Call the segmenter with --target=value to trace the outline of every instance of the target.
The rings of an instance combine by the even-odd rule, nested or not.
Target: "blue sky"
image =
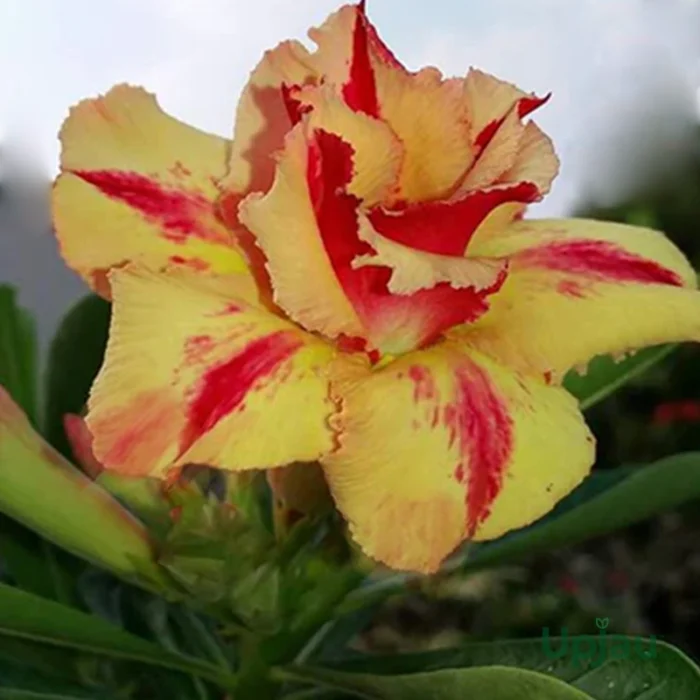
[[[683,119],[696,110],[700,83],[700,0],[368,0],[368,12],[386,40],[411,68],[433,63],[449,74],[462,74],[472,64],[539,93],[554,91],[553,99],[536,118],[554,138],[563,161],[562,175],[548,203],[540,207],[542,213],[563,213],[580,188],[607,193],[631,166],[629,150],[638,150],[639,129],[650,122],[666,153],[678,141]],[[264,49],[289,36],[303,38],[308,27],[321,22],[338,4],[333,0],[1,0],[0,13],[0,132],[20,140],[48,172],[54,172],[57,155],[56,133],[69,105],[125,80],[154,90],[167,110],[202,128],[228,136],[237,97],[248,73]],[[659,154],[646,154],[651,161]]]

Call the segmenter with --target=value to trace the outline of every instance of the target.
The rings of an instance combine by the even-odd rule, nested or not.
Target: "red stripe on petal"
[[[366,8],[364,0],[358,4],[358,11],[362,16],[366,27],[367,39],[373,57],[379,60],[386,65],[404,72],[408,72],[401,62],[397,59],[395,55],[388,47],[379,36],[376,29],[366,16]]]
[[[458,438],[463,460],[455,468],[455,478],[467,487],[466,505],[467,509],[467,536],[473,536],[479,526],[488,516],[492,505],[501,488],[507,465],[513,450],[514,435],[513,422],[505,402],[495,389],[486,372],[473,364],[460,366],[456,372],[456,397],[444,410],[444,423]]]
[[[374,71],[372,67],[369,52],[367,25],[363,8],[359,6],[356,19],[353,36],[353,45],[349,79],[342,89],[344,99],[349,107],[355,111],[364,113],[373,117],[379,117],[379,108]]]
[[[298,93],[301,88],[297,85],[288,85],[284,83],[281,86],[282,98],[292,126],[298,124],[301,120],[303,115],[312,111],[312,106],[303,104],[298,98]]]
[[[509,187],[473,192],[459,200],[435,202],[428,202],[408,207],[402,211],[388,211],[377,208],[368,215],[374,228],[380,233],[391,240],[421,251],[443,255],[463,255],[472,236],[478,227],[493,209],[502,204],[510,202],[531,203],[541,198],[538,189],[533,183],[523,182]]]
[[[488,123],[479,133],[475,138],[474,142],[479,152],[483,151],[493,138],[499,129],[503,125],[510,108],[503,116]],[[550,93],[543,97],[531,96],[523,97],[516,102],[519,119],[522,119],[549,101],[553,93]]]
[[[241,351],[222,364],[214,367],[204,374],[197,392],[189,407],[187,425],[183,432],[180,448],[183,453],[198,437],[214,428],[218,422],[234,411],[243,409],[246,396],[258,386],[264,379],[269,378],[301,347],[303,341],[285,331],[281,331],[253,341]]]
[[[522,119],[545,104],[551,99],[552,94],[551,92],[544,96],[545,97],[530,96],[522,98],[518,101],[518,116]]]
[[[552,243],[528,250],[516,256],[517,261],[526,265],[575,274],[598,281],[627,282],[636,282],[646,284],[666,284],[681,287],[685,284],[679,275],[653,261],[632,254],[607,241],[582,240]],[[570,293],[565,289],[560,289],[564,293]]]
[[[73,170],[72,173],[87,183],[95,187],[103,194],[111,199],[123,203],[141,214],[145,219],[161,228],[163,237],[175,243],[184,244],[191,237],[214,243],[230,243],[228,237],[211,224],[215,221],[212,202],[198,192],[169,188],[152,179],[134,172],[113,170]]]
[[[351,180],[353,167],[353,148],[336,135],[317,129],[309,147],[307,169],[307,181],[323,244],[337,278],[375,345],[393,345],[400,337],[409,338],[414,348],[425,345],[438,337],[444,330],[458,324],[474,321],[488,310],[487,296],[499,289],[505,279],[505,271],[491,288],[477,291],[472,288],[456,289],[446,282],[408,295],[394,295],[389,292],[388,285],[392,272],[391,268],[380,266],[365,266],[353,268],[356,257],[375,253],[370,245],[359,238],[357,213],[358,199],[343,190]],[[430,217],[426,216],[421,221],[428,227]],[[442,233],[434,226],[435,235]],[[483,211],[482,219],[489,211]]]

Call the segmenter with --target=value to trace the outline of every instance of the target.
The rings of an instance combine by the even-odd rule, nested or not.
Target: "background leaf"
[[[603,356],[597,357],[590,362],[584,375],[574,371],[569,372],[565,378],[564,383],[565,388],[579,400],[582,410],[586,410],[597,404],[668,356],[677,346],[672,344],[643,349],[621,361],[616,361],[609,356]]]
[[[182,654],[169,652],[146,640],[131,634],[101,619],[11,587],[0,584],[0,637],[6,636],[75,649],[119,659],[126,659],[195,675],[212,681],[229,688],[235,682],[232,675],[204,661]]]
[[[550,674],[584,692],[595,700],[695,700],[700,697],[700,669],[675,647],[657,641],[654,648],[644,643],[643,650],[655,649],[655,658],[640,658],[632,639],[618,636],[603,636],[606,651],[601,663],[595,663],[599,652],[600,636],[569,638],[568,652],[562,659],[554,660],[545,654],[542,639],[509,641],[466,645],[459,648],[420,653],[358,658],[334,665],[338,670],[402,675],[451,668],[480,667],[492,665],[517,667]],[[630,653],[624,658],[615,658],[625,639],[629,642]],[[563,639],[551,639],[549,648],[556,652],[562,648]],[[573,638],[581,640],[579,653],[575,656],[572,651]],[[585,642],[590,640],[594,650],[587,656],[583,652]]]
[[[37,349],[35,325],[31,316],[17,305],[15,289],[7,285],[0,285],[0,385],[4,386],[33,423],[36,424],[37,412]]]
[[[482,698],[490,700],[570,700],[591,700],[590,696],[552,677],[522,669],[494,666],[485,668],[451,669],[407,675],[373,675],[361,673],[352,674],[325,670],[295,667],[284,671],[288,678],[304,681],[346,692],[355,697],[383,700],[462,700],[466,698]]]
[[[72,457],[70,447],[65,435],[62,417],[67,413],[80,414],[84,407],[93,381],[102,363],[107,340],[110,316],[110,304],[96,295],[89,295],[74,305],[62,321],[50,347],[46,372],[45,435],[49,442],[68,458]]]

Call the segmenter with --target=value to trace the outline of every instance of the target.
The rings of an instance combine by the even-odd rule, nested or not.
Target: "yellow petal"
[[[288,41],[267,52],[253,71],[243,91],[237,108],[234,138],[231,148],[228,173],[223,183],[224,188],[242,195],[254,191],[266,191],[272,184],[275,168],[274,154],[283,147],[285,136],[293,125],[285,103],[282,86],[304,85],[315,79],[316,75],[309,52],[297,41]]]
[[[511,108],[505,116],[502,124],[480,154],[478,158],[470,169],[459,188],[458,193],[484,188],[495,183],[515,164],[525,128],[515,108]]]
[[[530,182],[536,186],[541,196],[549,192],[552,182],[559,172],[559,162],[552,142],[532,120],[526,124],[521,135],[515,160],[507,170],[499,178],[499,183],[511,183]]]
[[[581,220],[519,221],[503,231],[478,232],[470,244],[469,254],[509,259],[509,277],[499,292],[490,297],[491,310],[474,324],[452,332],[474,347],[499,358],[507,364],[550,375],[556,380],[573,367],[586,364],[596,355],[621,353],[649,345],[700,339],[700,293],[696,291],[695,273],[679,250],[662,234],[651,230],[606,222]]]
[[[349,522],[352,535],[368,555],[396,569],[431,572],[464,540],[471,537],[480,540],[494,538],[541,517],[585,477],[594,459],[593,440],[572,397],[560,388],[547,386],[540,379],[516,373],[478,353],[465,351],[457,345],[444,343],[430,349],[409,354],[375,372],[359,364],[338,368],[332,386],[342,412],[332,420],[339,433],[339,449],[322,459],[332,496]]]
[[[427,253],[395,242],[379,234],[374,228],[366,216],[359,214],[359,235],[362,240],[369,244],[374,252],[355,257],[353,267],[358,268],[366,266],[383,266],[391,269],[391,276],[386,284],[388,289],[392,294],[403,295],[433,288],[440,284],[447,284],[454,289],[471,288],[478,292],[488,290],[495,291],[501,284],[507,269],[507,262],[499,259],[485,258],[468,258]]]
[[[110,338],[103,367],[91,392],[87,421],[94,438],[95,456],[109,469],[132,475],[165,476],[169,468],[198,463],[229,470],[271,467],[298,461],[312,461],[331,448],[334,440],[326,422],[333,409],[323,371],[333,352],[328,346],[283,319],[247,305],[236,293],[236,280],[231,277],[216,279],[190,273],[156,274],[130,267],[111,273],[114,301]]]
[[[309,144],[306,124],[299,124],[288,134],[284,151],[280,158],[274,184],[267,194],[252,194],[240,206],[240,217],[243,224],[252,231],[267,260],[267,268],[272,279],[275,300],[293,319],[307,328],[318,331],[331,338],[344,334],[348,336],[362,336],[364,331],[356,313],[344,293],[332,268],[321,237],[307,181],[309,162]]]
[[[444,80],[437,69],[427,67],[414,75],[389,66],[383,66],[375,71],[381,118],[388,123],[401,141],[405,153],[397,197],[411,202],[435,199],[446,196],[471,165],[474,157],[474,149],[469,139],[468,118],[460,80]]]
[[[472,142],[476,143],[487,128],[496,123],[508,114],[517,101],[525,99],[534,99],[534,95],[529,95],[514,85],[501,80],[480,70],[471,67],[463,84],[464,98],[467,104],[471,137]]]
[[[122,85],[114,88],[102,97],[84,101],[73,108],[61,131],[62,150],[60,175],[54,187],[52,202],[54,222],[62,253],[68,264],[101,293],[107,293],[104,283],[106,271],[131,261],[143,263],[157,269],[173,264],[219,273],[246,270],[245,263],[236,249],[232,234],[216,217],[215,202],[220,193],[214,181],[225,172],[228,142],[190,127],[165,114],[152,95],[141,89]]]
[[[320,129],[339,136],[352,147],[352,178],[347,188],[348,192],[362,200],[363,207],[369,208],[382,202],[395,192],[405,156],[401,142],[386,124],[361,112],[352,111],[330,87],[326,86],[320,88],[311,88],[301,91],[298,96],[300,101],[312,109],[309,115],[309,128]]]

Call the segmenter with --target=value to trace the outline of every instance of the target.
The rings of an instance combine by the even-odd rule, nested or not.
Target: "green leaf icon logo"
[[[608,628],[609,624],[609,618],[596,618],[596,625],[600,630],[604,630]]]

